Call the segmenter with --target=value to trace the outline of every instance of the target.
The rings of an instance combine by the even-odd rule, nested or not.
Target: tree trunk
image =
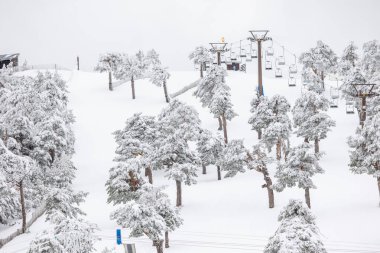
[[[149,183],[152,184],[153,184],[153,180],[152,169],[150,167],[146,167],[148,168],[145,168],[145,176],[149,177],[148,178]]]
[[[223,128],[222,119],[219,117],[218,118],[219,127],[218,129],[220,132]]]
[[[218,180],[221,180],[221,169],[219,165],[217,167]]]
[[[224,140],[226,144],[228,143],[227,128],[227,123],[224,113],[222,116],[223,129],[224,135]]]
[[[309,139],[306,137],[305,136],[304,141],[305,143],[309,143]]]
[[[378,186],[379,194],[380,196],[380,177],[378,177],[377,180]],[[379,201],[379,205],[380,207],[380,203]]]
[[[258,135],[258,139],[261,140],[262,138],[262,130],[260,129],[257,131]]]
[[[169,248],[169,233],[167,230],[165,233],[165,248]]]
[[[207,174],[206,166],[203,164],[202,165],[202,174]]]
[[[109,74],[109,90],[112,91],[113,90],[112,81],[112,74],[110,70],[108,74]]]
[[[26,216],[25,201],[24,196],[23,181],[20,181],[19,186],[20,195],[20,199],[22,215],[22,233],[25,233],[26,231]]]
[[[166,80],[163,82],[163,86],[165,97],[166,102],[169,103],[170,101],[169,96],[167,91]]]
[[[278,161],[281,160],[281,140],[279,139],[276,144],[276,157]]]
[[[316,138],[315,138],[314,142],[315,154],[319,153],[319,141],[318,137]]]
[[[159,240],[161,241],[156,241],[155,244],[157,252],[158,253],[163,253],[163,240]]]
[[[176,205],[177,207],[182,205],[182,192],[181,181],[176,181],[177,194]]]
[[[204,63],[200,63],[200,77],[203,78],[203,69]]]
[[[132,99],[135,99],[135,88],[133,75],[131,79],[132,94]]]
[[[264,176],[265,183],[266,184],[262,186],[267,188],[269,204],[269,208],[274,208],[274,192],[272,186],[272,181],[269,175],[267,168],[264,168],[262,172]]]
[[[305,197],[306,203],[309,208],[311,208],[310,193],[310,192],[309,188],[306,188],[305,191]]]

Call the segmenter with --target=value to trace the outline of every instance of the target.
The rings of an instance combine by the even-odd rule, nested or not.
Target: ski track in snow
[[[281,208],[287,204],[290,198],[304,199],[303,190],[298,188],[288,189],[281,193],[275,193],[275,209],[268,209],[266,190],[260,187],[264,182],[261,174],[252,171],[248,171],[233,178],[217,181],[216,167],[209,166],[207,175],[199,175],[197,185],[183,187],[183,205],[181,213],[185,223],[182,227],[170,235],[171,247],[164,252],[173,253],[193,253],[262,252],[269,238],[278,227],[277,217]],[[64,73],[69,78],[70,106],[76,118],[74,129],[76,138],[74,162],[77,168],[77,178],[74,183],[76,189],[86,191],[90,193],[82,207],[87,214],[87,219],[100,227],[98,234],[102,240],[95,245],[98,253],[106,246],[110,248],[116,246],[115,229],[119,227],[108,218],[114,207],[106,203],[107,196],[105,185],[116,147],[112,132],[122,128],[126,119],[138,111],[148,115],[157,115],[165,105],[162,87],[157,87],[146,80],[136,80],[136,100],[131,99],[130,83],[126,83],[115,88],[113,92],[108,91],[107,74],[76,71],[71,74]],[[367,175],[353,175],[348,168],[348,148],[346,142],[348,136],[353,134],[358,124],[358,115],[346,115],[344,101],[340,99],[339,108],[329,110],[329,114],[336,122],[336,126],[320,144],[321,150],[327,153],[320,162],[326,173],[314,177],[317,189],[311,190],[312,212],[317,216],[317,224],[322,234],[328,252],[365,253],[380,253],[380,213],[376,180]],[[233,108],[240,115],[228,123],[229,139],[244,139],[245,146],[249,148],[257,141],[256,132],[252,131],[248,122],[250,115],[250,102],[254,95],[257,76],[252,73],[229,72],[226,81],[231,88]],[[300,84],[295,87],[288,87],[286,79],[277,79],[267,76],[264,80],[264,95],[271,96],[277,94],[284,95],[292,105],[301,92]],[[42,217],[31,228],[29,233],[18,237],[3,247],[0,253],[24,253],[34,236],[48,226]],[[207,108],[202,108],[190,90],[177,98],[193,106],[199,111],[203,127],[215,132],[218,126],[217,121],[209,113]],[[167,84],[170,94],[197,80],[199,73],[195,71],[172,72]],[[147,238],[128,238],[128,232],[123,230],[123,242],[135,242],[139,253],[153,253],[155,249]],[[162,172],[154,171],[154,183],[168,185],[167,192],[175,204],[175,183],[164,178]],[[294,136],[290,139],[292,145],[299,143],[301,139]],[[275,164],[271,164],[270,171],[273,178]],[[123,252],[122,247],[117,247],[117,252]]]

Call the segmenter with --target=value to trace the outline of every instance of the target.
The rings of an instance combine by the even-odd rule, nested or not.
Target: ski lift
[[[275,71],[275,77],[277,78],[281,78],[282,76],[282,72],[281,68],[277,67]]]
[[[273,47],[268,47],[266,50],[266,56],[273,56],[274,54],[274,52]]]
[[[253,49],[252,52],[251,57],[252,59],[257,58],[258,58],[257,50],[255,49]]]
[[[339,90],[337,88],[331,87],[330,88],[330,95],[331,99],[338,99],[339,97]]]
[[[245,49],[241,49],[240,53],[240,57],[243,58],[247,57],[246,56]]]
[[[355,105],[354,101],[346,101],[346,114],[354,114]]]
[[[235,52],[231,52],[231,53],[230,57],[232,62],[236,62],[237,61],[237,57]]]
[[[278,65],[285,65],[285,56],[284,52],[285,54],[284,47],[283,45],[282,47],[282,51],[283,49],[282,55],[278,57]]]
[[[298,73],[297,72],[296,59],[296,55],[292,55],[294,56],[294,63],[289,66],[289,73],[294,74]]]
[[[288,84],[291,88],[292,87],[296,86],[296,78],[292,76],[290,76],[288,80]]]
[[[251,53],[247,53],[246,56],[246,60],[247,62],[251,62],[252,60],[252,54]]]
[[[272,70],[272,62],[270,60],[266,60],[265,67],[266,70]]]
[[[334,98],[330,100],[330,107],[333,108],[338,108],[338,102],[339,102],[338,98]]]
[[[226,58],[224,54],[222,55],[221,56],[221,64],[225,64],[226,62]]]

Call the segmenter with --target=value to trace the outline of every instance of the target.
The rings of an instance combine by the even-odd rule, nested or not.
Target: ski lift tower
[[[257,42],[258,48],[257,46],[258,58],[258,94],[259,96],[263,96],[264,94],[263,90],[262,75],[262,43],[263,41],[272,40],[270,37],[267,37],[269,30],[252,30],[248,32],[250,32],[252,37],[248,38],[251,42]]]
[[[226,45],[228,44],[224,42],[224,38],[222,38],[221,42],[208,43],[212,46],[210,47],[212,47],[210,51],[213,53],[217,53],[217,64],[220,65],[221,65],[221,53],[227,52],[228,50],[229,49],[226,49]]]
[[[360,98],[361,100],[360,110],[359,114],[360,122],[361,127],[363,127],[366,119],[366,98],[375,96],[379,95],[372,91],[375,85],[376,84],[356,83],[352,83],[351,85],[354,87],[356,94],[352,94],[356,97]]]

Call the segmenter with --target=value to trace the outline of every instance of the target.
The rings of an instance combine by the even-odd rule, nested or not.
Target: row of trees
[[[167,80],[170,76],[166,67],[162,66],[158,53],[152,48],[145,56],[144,52],[140,51],[134,55],[128,55],[124,53],[107,53],[100,55],[97,66],[95,68],[96,71],[103,72],[107,72],[109,77],[109,90],[113,91],[112,77],[125,81],[131,81],[132,99],[136,99],[135,88],[135,81],[144,78],[149,78],[152,83],[160,87],[162,86],[164,90],[165,99],[167,103],[170,101],[167,89]]]
[[[54,230],[46,231],[32,242],[30,252],[70,252],[91,252],[95,236],[85,236],[94,233],[95,225],[87,222],[80,218],[83,214],[78,205],[85,200],[86,192],[75,192],[72,187],[72,182],[75,177],[75,168],[71,160],[74,150],[74,136],[71,126],[75,119],[67,106],[68,102],[66,84],[57,73],[45,72],[47,73],[38,73],[36,77],[18,77],[7,74],[0,75],[0,208],[0,222],[4,224],[12,224],[20,218],[22,222],[21,233],[25,233],[27,229],[26,219],[27,213],[39,206],[45,206],[47,220],[53,224]],[[70,233],[73,226],[79,227],[77,235]],[[73,241],[78,241],[76,248],[72,249]],[[62,251],[56,251],[56,247],[62,249]],[[51,248],[48,240],[52,241]]]

